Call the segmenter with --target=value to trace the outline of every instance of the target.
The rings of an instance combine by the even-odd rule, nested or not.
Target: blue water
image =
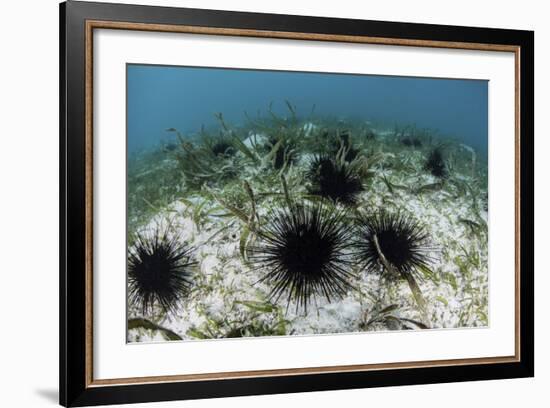
[[[415,124],[419,128],[432,128],[445,136],[457,138],[483,152],[487,152],[488,118],[488,82],[479,80],[443,79],[336,74],[180,67],[145,65],[127,65],[127,101],[128,147],[130,152],[149,147],[174,136],[166,132],[166,128],[175,128],[184,132],[197,132],[203,124],[208,127],[216,124],[215,113],[221,112],[227,121],[237,125],[245,122],[244,111],[255,117],[258,111],[265,115],[271,101],[275,112],[288,114],[284,101],[289,100],[297,109],[299,115],[309,115],[314,104],[316,116],[353,117],[373,121],[404,125]]]

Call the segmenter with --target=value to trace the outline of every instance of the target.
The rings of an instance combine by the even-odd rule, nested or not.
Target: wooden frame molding
[[[60,291],[59,302],[60,404],[67,406],[80,406],[315,391],[527,377],[534,376],[534,56],[534,33],[530,31],[344,19],[103,3],[71,0],[60,4],[60,151]],[[208,35],[376,45],[486,51],[513,54],[515,59],[515,157],[514,162],[515,216],[515,300],[514,355],[493,357],[313,367],[292,367],[280,369],[101,379],[94,378],[94,267],[93,263],[94,219],[94,133],[93,124],[94,34],[98,30],[126,30],[156,33],[181,33],[185,35]]]

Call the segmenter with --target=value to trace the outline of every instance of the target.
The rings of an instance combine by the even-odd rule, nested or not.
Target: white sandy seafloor
[[[473,237],[471,228],[462,220],[481,220],[487,223],[487,212],[483,210],[482,200],[471,193],[455,194],[453,183],[446,183],[446,187],[415,193],[410,190],[438,181],[433,176],[421,170],[425,159],[425,151],[404,150],[396,153],[387,153],[385,160],[401,159],[409,163],[414,172],[393,171],[391,166],[382,166],[377,171],[371,187],[363,192],[359,200],[359,209],[367,211],[382,209],[406,211],[423,224],[428,231],[433,248],[431,272],[417,282],[427,303],[427,314],[421,313],[406,281],[388,281],[379,273],[369,273],[355,266],[357,281],[353,283],[358,290],[351,291],[343,298],[328,303],[322,296],[317,296],[306,314],[292,303],[288,307],[285,295],[275,304],[268,299],[270,286],[258,282],[266,271],[251,267],[242,256],[241,240],[251,236],[243,236],[243,224],[238,218],[222,216],[225,211],[219,203],[196,194],[174,201],[150,219],[141,229],[142,233],[153,233],[157,228],[169,225],[180,240],[195,248],[194,259],[197,263],[193,289],[187,300],[181,303],[175,313],[143,316],[130,305],[128,319],[145,318],[185,340],[237,337],[244,332],[248,335],[302,335],[408,329],[419,329],[419,326],[407,321],[421,322],[432,328],[457,328],[488,326],[488,254],[487,231]],[[167,341],[163,331],[140,327],[128,330],[128,342]],[[292,194],[306,193],[306,189],[298,176],[311,158],[306,156],[286,174]],[[269,200],[257,203],[260,218],[266,214]],[[470,181],[468,175],[454,174],[454,178],[465,183]],[[382,176],[396,186],[411,188],[395,188],[390,192]],[[250,186],[256,191],[264,188],[250,179]],[[199,205],[202,213],[197,226],[196,209]],[[248,180],[248,168],[240,178]],[[379,137],[388,136],[388,132],[379,132]]]

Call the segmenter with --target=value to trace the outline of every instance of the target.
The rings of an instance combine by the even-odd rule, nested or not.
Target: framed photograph
[[[60,170],[61,212],[60,239],[60,404],[78,406],[524,377],[534,376],[533,277],[533,197],[534,33],[523,31],[67,1],[60,6]]]

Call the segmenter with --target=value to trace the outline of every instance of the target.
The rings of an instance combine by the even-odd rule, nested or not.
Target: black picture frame
[[[527,31],[374,21],[159,7],[68,1],[60,5],[60,279],[60,403],[65,406],[78,406],[128,403],[345,389],[527,377],[534,376],[534,42],[534,32]],[[495,45],[517,47],[520,67],[519,75],[518,130],[522,141],[517,150],[516,165],[519,176],[516,193],[521,203],[516,238],[521,251],[516,267],[520,270],[518,281],[518,350],[520,358],[516,361],[487,364],[468,364],[370,370],[222,379],[93,386],[87,372],[87,308],[90,302],[85,269],[87,253],[87,226],[86,155],[90,154],[86,144],[86,22],[91,20],[118,22],[205,27],[346,36]]]

